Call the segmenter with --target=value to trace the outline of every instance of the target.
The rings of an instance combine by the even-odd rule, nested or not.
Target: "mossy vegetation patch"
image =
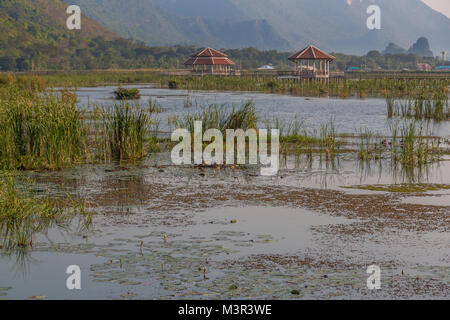
[[[374,191],[389,192],[396,193],[412,193],[433,191],[446,190],[450,190],[450,185],[446,184],[403,184],[383,185],[364,185],[344,187],[342,188],[353,189],[365,190]]]

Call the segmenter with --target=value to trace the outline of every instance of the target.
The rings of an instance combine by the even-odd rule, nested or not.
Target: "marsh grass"
[[[13,86],[17,87],[24,91],[38,91],[42,92],[47,88],[48,84],[44,78],[36,76],[17,76],[11,73],[6,74],[0,74],[0,88],[7,88]]]
[[[92,214],[86,211],[83,203],[74,201],[70,198],[65,200],[65,204],[59,206],[47,196],[38,195],[31,190],[32,181],[27,181],[20,189],[16,184],[13,174],[0,174],[0,233],[3,243],[3,249],[10,250],[17,248],[28,248],[33,246],[33,240],[34,236],[40,233],[45,233],[50,228],[56,227],[61,228],[67,228],[72,222],[75,217],[81,217],[80,221],[83,228],[88,228],[92,221]]]
[[[194,123],[201,120],[202,124],[203,133],[209,129],[218,129],[225,135],[227,129],[231,129],[235,130],[240,129],[245,130],[257,128],[258,118],[253,101],[244,102],[239,108],[234,105],[223,104],[223,105],[212,104],[205,106],[201,106],[196,110],[180,118],[175,117],[170,119],[171,125],[177,128],[187,129],[189,132],[194,133]]]
[[[93,117],[87,117],[87,113],[75,109],[76,96],[67,89],[50,93],[42,93],[42,87],[46,83],[39,78],[9,76],[0,76],[0,169],[59,169],[76,165],[96,155],[104,161],[134,161],[142,159],[159,144],[151,128],[157,124],[152,115],[163,111],[157,100],[150,99],[147,107],[142,107],[138,104],[121,103],[110,107],[97,108]],[[404,114],[413,119],[441,119],[448,115],[448,101],[445,80],[432,80],[414,81],[394,79],[374,79],[354,81],[347,80],[313,81],[281,80],[272,77],[173,77],[154,75],[148,77],[163,87],[168,85],[168,80],[177,82],[177,87],[192,90],[200,89],[223,90],[244,90],[305,95],[333,95],[346,97],[355,93],[359,96],[382,94],[387,98],[388,116],[393,117],[398,114]],[[414,130],[401,126],[393,130],[391,141],[387,144],[373,133],[360,131],[359,135],[358,158],[362,161],[370,161],[390,157],[393,163],[408,167],[414,167],[435,161],[437,152],[434,145],[434,140],[426,137],[426,132],[420,132],[416,121]],[[281,152],[292,152],[306,155],[310,160],[317,152],[322,160],[335,159],[341,151],[342,142],[332,120],[321,126],[320,130],[312,132],[304,129],[306,125],[296,119],[284,121],[274,119],[266,123],[267,129],[275,128],[280,129]],[[239,106],[231,105],[203,105],[186,97],[184,106],[192,109],[187,116],[169,116],[169,123],[172,128],[184,128],[194,132],[194,121],[202,121],[204,131],[215,127],[224,133],[228,129],[257,129],[258,117],[253,102],[249,101]],[[93,75],[93,81],[104,81],[108,76]],[[408,103],[400,103],[403,96],[413,96]],[[121,75],[116,75],[112,79],[121,80]],[[75,75],[73,81],[81,80]],[[89,76],[85,75],[83,79],[88,80]],[[93,131],[93,135],[86,134]]]
[[[83,160],[86,153],[87,132],[86,127],[81,118],[81,113],[76,109],[74,97],[64,93],[53,94],[41,93],[34,91],[25,91],[16,86],[12,86],[0,92],[0,169],[60,169],[78,164]]]
[[[122,161],[135,161],[140,160],[145,157],[150,147],[149,144],[154,143],[155,139],[151,139],[151,126],[156,123],[152,119],[152,112],[144,108],[139,104],[122,103],[96,109],[97,134],[96,145],[99,156],[107,162],[114,160]]]
[[[265,121],[265,126],[269,133],[271,129],[280,129],[280,153],[283,157],[292,156],[307,160],[308,165],[312,165],[315,155],[319,157],[319,163],[329,165],[334,163],[338,160],[342,141],[338,138],[333,119],[331,119],[327,122],[322,124],[319,131],[315,130],[307,130],[304,122],[295,118],[291,120],[281,120],[276,118]]]
[[[284,134],[281,139],[282,143],[281,152],[282,156],[287,157],[295,156],[304,160],[311,166],[313,162],[317,162],[321,165],[325,164],[329,167],[338,168],[340,160],[347,159],[352,161],[359,160],[359,165],[366,174],[374,164],[381,170],[387,164],[395,178],[401,177],[402,181],[419,181],[431,165],[440,161],[441,152],[439,148],[439,138],[432,136],[427,123],[413,119],[396,122],[391,127],[391,133],[388,137],[377,134],[365,128],[360,130],[357,135],[338,135],[332,120],[328,123],[322,125],[319,134],[312,134],[300,129],[301,135],[292,139],[288,133],[298,132],[297,126],[288,124],[284,121],[273,121],[270,127],[282,125]],[[291,127],[295,130],[288,129]]]
[[[391,97],[386,99],[387,105],[388,118],[396,117],[411,118],[418,120],[430,120],[439,121],[450,120],[450,112],[449,101],[446,95],[436,93],[431,96],[420,94],[413,98],[396,100]]]
[[[160,76],[159,82],[162,87],[167,86],[168,82],[177,82],[177,89],[196,90],[242,91],[247,91],[288,94],[300,96],[329,96],[345,98],[353,96],[363,99],[368,96],[375,97],[383,97],[390,96],[398,98],[412,97],[416,95],[420,92],[427,94],[445,94],[449,92],[447,88],[450,83],[448,79],[427,79],[423,80],[407,79],[391,79],[385,78],[352,80],[346,79],[330,79],[326,81],[315,79],[279,79],[275,76],[262,77],[254,76],[228,77],[206,76],[200,77],[186,76],[168,77],[169,81],[164,76]]]
[[[403,121],[400,125],[396,124],[391,127],[392,137],[391,158],[393,166],[400,164],[405,168],[410,168],[421,167],[425,165],[439,160],[440,156],[439,147],[439,140],[431,136],[430,131],[415,121]]]
[[[358,136],[360,140],[358,144],[359,148],[357,153],[359,160],[368,163],[374,161],[389,160],[392,169],[400,168],[404,171],[412,171],[423,168],[432,163],[439,161],[441,156],[438,137],[433,137],[427,123],[412,119],[408,119],[391,124],[390,130],[391,132],[388,137],[378,135],[366,129],[361,129]]]
[[[152,114],[157,113],[162,113],[164,110],[161,104],[155,99],[151,98],[148,102],[148,112]]]
[[[66,73],[45,75],[41,77],[52,86],[87,86],[136,83],[153,83],[165,88],[193,90],[248,91],[289,94],[301,96],[329,96],[345,98],[352,96],[363,98],[370,96],[382,97],[409,98],[416,96],[420,91],[429,94],[448,94],[449,79],[415,79],[393,78],[353,79],[329,79],[329,81],[311,80],[278,79],[276,75],[270,76],[244,75],[237,77],[204,76],[200,77],[190,76],[169,76],[155,71],[151,72],[145,71],[136,71],[134,72],[104,72]]]
[[[383,153],[386,149],[389,143],[387,139],[382,140],[382,138],[378,136],[366,128],[360,130],[359,136],[360,138],[358,156],[359,161],[364,161],[377,160],[382,159]]]
[[[158,142],[151,133],[157,131],[158,122],[152,115],[163,111],[161,106],[156,100],[150,99],[147,107],[142,107],[138,104],[121,103],[114,106],[98,109],[93,114],[76,109],[77,96],[67,89],[41,92],[30,89],[25,90],[16,85],[0,88],[0,169],[9,170],[28,170],[39,169],[58,170],[93,161],[99,158],[106,160],[133,161],[144,158],[148,151],[156,151]]]
[[[339,152],[339,150],[340,144],[337,138],[337,132],[335,126],[334,120],[332,119],[326,123],[321,125],[320,132],[320,138],[322,139],[324,147],[325,147],[325,153],[328,155],[334,155]]]

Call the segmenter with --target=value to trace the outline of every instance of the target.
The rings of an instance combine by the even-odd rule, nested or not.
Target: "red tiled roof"
[[[289,60],[297,60],[304,59],[315,60],[313,59],[320,60],[333,60],[337,59],[333,56],[321,50],[316,47],[311,45],[312,46],[310,46],[295,54],[290,57],[289,56]]]
[[[234,62],[227,58],[227,55],[217,50],[210,48],[205,48],[193,54],[190,59],[188,59],[183,65],[235,65]]]
[[[205,48],[193,54],[191,57],[227,57],[227,55],[219,51],[212,48]]]
[[[229,59],[227,58],[222,58],[202,57],[197,57],[199,58],[192,57],[183,64],[186,65],[235,65],[235,63]]]

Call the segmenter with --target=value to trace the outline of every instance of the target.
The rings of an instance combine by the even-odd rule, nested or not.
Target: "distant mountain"
[[[433,50],[450,49],[450,38],[447,34],[450,30],[450,19],[427,6],[420,0],[280,0],[226,0],[238,5],[247,18],[264,18],[284,37],[296,48],[302,47],[309,43],[314,43],[327,50],[350,53],[362,54],[371,49],[384,49],[388,43],[393,42],[403,47],[409,47],[418,37],[423,36],[429,39]],[[381,30],[368,30],[366,26],[368,16],[366,12],[368,5],[377,4],[381,10]]]
[[[430,48],[429,42],[427,38],[423,37],[420,37],[412,46],[408,51],[408,53],[410,53],[420,57],[434,57],[434,55]]]
[[[383,54],[403,54],[407,52],[407,50],[391,42],[392,43],[389,43],[385,50],[384,49]]]
[[[183,17],[203,17],[214,20],[220,20],[241,21],[247,19],[246,15],[241,11],[239,3],[233,3],[232,1],[190,0],[153,0],[154,4],[158,5],[159,7]]]
[[[150,45],[172,45],[179,44],[186,45],[209,46],[221,48],[231,48],[254,47],[262,49],[271,49],[276,48],[284,50],[291,48],[289,42],[281,37],[271,25],[264,19],[238,19],[243,17],[235,6],[227,1],[213,5],[202,0],[195,0],[179,3],[175,1],[143,0],[71,0],[70,3],[77,4],[93,19],[101,22],[110,29],[125,37],[141,40]]]
[[[450,51],[450,38],[448,34],[450,27],[450,19],[427,6],[420,0],[74,0],[69,2],[81,5],[87,14],[123,36],[130,37],[145,41],[148,45],[183,44],[206,45],[229,48],[254,46],[263,49],[271,48],[297,50],[309,44],[315,44],[329,51],[361,54],[373,49],[381,50],[392,42],[407,48],[419,37],[423,36],[429,39],[433,51],[438,52],[445,50]],[[381,7],[382,30],[367,30],[366,23],[368,16],[367,7],[373,3]]]

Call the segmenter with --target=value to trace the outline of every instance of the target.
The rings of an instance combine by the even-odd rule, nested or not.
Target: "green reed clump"
[[[194,123],[201,120],[204,131],[211,129],[217,129],[225,134],[227,129],[231,129],[235,130],[240,129],[244,130],[251,129],[256,129],[258,121],[258,117],[256,112],[254,102],[249,101],[242,104],[241,107],[237,108],[235,106],[211,104],[205,107],[200,107],[201,110],[187,115],[180,119],[176,118],[172,120],[173,124],[178,128],[183,128],[192,133],[194,132]]]
[[[395,100],[393,97],[389,96],[387,97],[386,98],[387,110],[388,118],[392,118],[394,116]]]
[[[121,87],[118,88],[118,89],[114,91],[114,95],[116,100],[136,100],[140,99],[140,92],[138,89],[134,88],[129,89]]]
[[[328,123],[324,124],[321,125],[320,132],[320,138],[321,138],[325,153],[326,153],[327,157],[330,155],[334,157],[339,151],[340,145],[340,143],[337,138],[337,132],[335,127],[334,120],[330,120]]]
[[[3,242],[2,247],[9,250],[16,248],[27,248],[33,246],[33,237],[37,234],[46,232],[49,228],[56,227],[67,227],[73,220],[77,216],[82,218],[83,228],[87,228],[91,222],[92,217],[91,213],[86,212],[83,203],[78,203],[70,199],[68,203],[58,205],[47,196],[38,196],[35,192],[31,191],[31,181],[27,181],[21,189],[16,185],[13,175],[0,175],[0,234]]]
[[[46,94],[35,91],[21,89],[15,85],[0,92],[0,169],[37,169],[41,168],[52,169],[59,169],[71,166],[80,162],[85,156],[87,152],[87,133],[85,125],[82,121],[80,113],[76,108],[74,98],[63,94]]]
[[[116,160],[123,161],[131,160],[130,161],[142,159],[146,155],[147,149],[147,143],[150,138],[150,130],[152,123],[151,114],[138,104],[131,105],[127,103],[123,104],[118,104],[97,109],[96,115],[96,119],[99,126],[99,130],[97,138],[97,146],[100,156],[106,161]]]
[[[184,108],[189,108],[193,107],[193,102],[191,97],[189,96],[188,96],[184,99],[183,104]]]
[[[396,117],[413,118],[417,120],[430,120],[441,121],[450,119],[450,113],[449,102],[447,98],[440,94],[435,94],[429,98],[421,94],[414,98],[397,101],[391,98],[386,98],[388,118]]]
[[[152,114],[156,113],[160,113],[163,112],[163,108],[161,104],[155,99],[150,98],[148,102],[148,111]]]
[[[302,155],[306,156],[307,160],[311,163],[314,154],[320,154],[320,161],[325,153],[325,160],[335,160],[340,150],[341,143],[338,139],[333,120],[321,125],[320,131],[314,130],[307,130],[303,121],[300,121],[296,118],[289,120],[274,118],[274,119],[265,121],[265,127],[269,132],[273,129],[278,129],[280,136],[280,153],[285,154]]]
[[[438,140],[430,136],[429,132],[421,125],[419,127],[417,121],[403,121],[399,127],[397,123],[391,127],[392,142],[391,153],[391,160],[393,165],[401,164],[403,167],[408,168],[420,167],[429,163],[439,160],[439,153]]]
[[[305,128],[304,122],[299,120],[296,118],[289,120],[285,120],[277,118],[265,121],[265,126],[268,132],[270,133],[272,129],[279,129],[280,153],[286,157],[289,155],[293,155],[299,159],[302,155],[306,157],[308,164],[312,165],[313,157],[314,152],[322,152],[323,140],[316,135],[312,134],[307,130]]]
[[[365,129],[361,129],[359,134],[360,140],[358,154],[358,159],[362,161],[379,160],[383,158],[383,154],[388,144],[388,139],[383,140],[383,141],[367,128],[363,128]]]

